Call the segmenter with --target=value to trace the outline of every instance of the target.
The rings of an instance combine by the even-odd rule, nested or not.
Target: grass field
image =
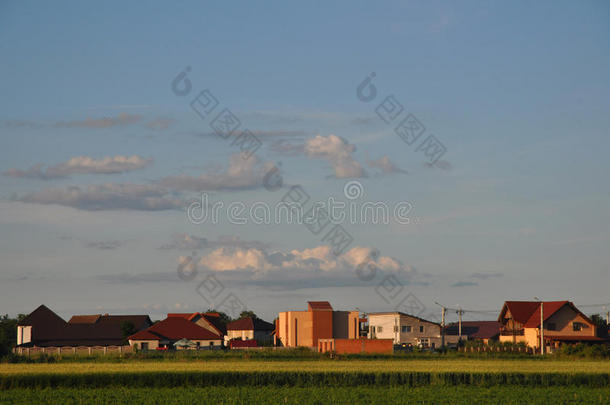
[[[79,373],[132,372],[137,373],[163,371],[168,372],[223,371],[241,372],[266,371],[333,372],[447,372],[508,373],[512,372],[527,373],[610,373],[610,360],[548,360],[550,361],[479,359],[450,359],[428,360],[417,359],[396,361],[374,360],[310,360],[294,361],[232,360],[183,361],[130,361],[110,363],[82,362],[77,363],[7,364],[0,364],[0,375],[19,373],[52,373],[56,374],[67,373],[72,374]]]
[[[66,404],[89,403],[170,403],[267,404],[384,404],[388,403],[447,404],[589,403],[596,404],[610,404],[610,360],[581,360],[575,361],[553,360],[446,359],[356,360],[277,360],[273,361],[242,359],[197,361],[186,359],[171,361],[76,362],[0,364],[0,403],[39,403]]]
[[[606,404],[610,402],[610,389],[599,389],[567,387],[539,388],[501,387],[482,388],[478,387],[423,387],[415,388],[393,387],[375,388],[365,387],[307,388],[291,387],[230,387],[143,389],[124,388],[114,389],[53,389],[31,390],[19,389],[0,392],[0,402],[9,404],[14,403],[79,404],[155,403],[172,404],[195,403],[236,404],[381,404],[513,404],[536,403],[573,404]]]

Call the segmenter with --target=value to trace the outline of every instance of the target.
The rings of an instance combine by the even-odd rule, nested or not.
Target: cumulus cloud
[[[330,287],[361,286],[363,282],[355,271],[360,263],[366,262],[376,266],[378,270],[385,274],[393,273],[404,283],[409,283],[416,273],[413,268],[392,257],[380,256],[373,260],[371,255],[374,249],[366,247],[354,247],[342,255],[336,257],[329,246],[322,245],[311,249],[269,252],[258,248],[236,248],[222,247],[215,249],[199,258],[181,256],[178,262],[184,266],[189,266],[189,272],[194,270],[193,262],[197,263],[196,270],[201,271],[212,272],[217,278],[235,284],[254,285],[272,289],[297,289],[319,287]]]
[[[229,163],[226,171],[204,173],[198,176],[194,176],[183,174],[167,177],[162,179],[157,183],[162,186],[177,190],[203,191],[204,190],[237,190],[255,188],[261,186],[265,174],[273,167],[273,163],[269,162],[263,164],[254,154],[247,159],[243,159],[242,154],[235,154],[229,157]]]
[[[268,244],[258,241],[248,241],[242,240],[237,236],[231,235],[221,236],[216,240],[209,240],[206,238],[193,235],[183,234],[173,234],[171,242],[170,242],[159,247],[159,249],[191,250],[214,249],[222,247],[227,247],[245,249],[265,249],[269,247]]]
[[[333,167],[335,178],[355,178],[366,177],[366,173],[361,164],[354,159],[353,154],[356,150],[356,146],[342,138],[332,134],[326,137],[319,135],[307,140],[304,147],[305,154],[311,157],[327,159]]]
[[[139,122],[143,116],[136,114],[132,114],[122,113],[114,117],[90,118],[83,120],[79,120],[63,122],[59,122],[54,125],[55,127],[76,128],[92,128],[96,129],[130,125]]]
[[[322,245],[314,248],[301,250],[293,250],[285,252],[277,251],[269,253],[262,249],[256,248],[234,248],[220,247],[200,258],[199,265],[206,269],[219,272],[225,271],[248,270],[257,273],[264,273],[269,271],[294,270],[333,272],[354,269],[361,263],[368,259],[382,271],[412,273],[413,269],[405,265],[396,259],[386,256],[382,256],[372,259],[373,248],[364,247],[355,247],[338,256],[334,255],[330,246]]]
[[[184,202],[170,194],[168,190],[157,185],[121,184],[110,183],[101,185],[93,185],[83,188],[74,186],[63,189],[48,189],[38,192],[31,193],[16,199],[18,201],[41,204],[53,204],[67,206],[83,210],[143,210],[152,211],[173,209],[183,207]]]
[[[122,173],[142,169],[152,164],[154,159],[149,158],[145,158],[135,155],[129,157],[119,155],[112,157],[106,157],[99,159],[87,156],[79,156],[70,158],[67,162],[44,168],[42,164],[38,164],[24,170],[15,169],[11,169],[3,173],[6,176],[18,178],[25,178],[47,180],[66,177],[71,174],[111,174]]]
[[[397,166],[391,161],[387,155],[382,156],[375,160],[369,160],[367,155],[367,163],[369,167],[378,168],[383,174],[400,173],[408,173],[402,169]]]

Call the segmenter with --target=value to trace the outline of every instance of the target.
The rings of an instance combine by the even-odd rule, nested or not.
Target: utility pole
[[[445,346],[445,316],[446,310],[447,308],[437,302],[434,303],[438,305],[441,307],[441,347],[444,348]]]
[[[459,333],[458,339],[460,343],[462,339],[462,315],[464,311],[463,311],[460,306],[457,312],[458,314],[458,328],[459,330],[458,335]]]
[[[540,302],[540,351],[541,355],[545,355],[544,334],[544,326],[543,321],[544,323],[543,306],[543,301],[542,301],[537,297],[533,297]]]

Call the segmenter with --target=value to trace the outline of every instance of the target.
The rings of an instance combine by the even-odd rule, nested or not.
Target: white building
[[[433,348],[437,348],[441,347],[441,328],[440,324],[400,312],[378,312],[378,313],[368,313],[368,321],[369,327],[368,338],[373,339],[393,339],[395,345],[400,345],[405,344],[425,348],[429,347]],[[445,344],[449,343],[446,339]]]

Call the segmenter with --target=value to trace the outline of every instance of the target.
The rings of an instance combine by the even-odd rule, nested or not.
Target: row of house
[[[116,346],[139,350],[171,350],[235,348],[246,348],[268,345],[284,347],[306,347],[322,352],[356,353],[360,352],[381,353],[392,352],[395,347],[414,346],[425,348],[436,348],[456,345],[460,339],[481,341],[486,344],[492,341],[522,343],[535,350],[540,350],[541,334],[547,351],[552,351],[562,344],[579,342],[608,343],[608,338],[599,336],[596,324],[568,301],[505,301],[497,321],[469,321],[444,325],[412,315],[400,312],[378,312],[361,315],[359,311],[336,311],[328,301],[309,301],[306,310],[280,312],[274,323],[266,322],[256,317],[247,317],[225,324],[216,312],[171,313],[163,320],[153,323],[148,315],[75,315],[67,322],[42,304],[18,324],[17,349],[36,347]]]

